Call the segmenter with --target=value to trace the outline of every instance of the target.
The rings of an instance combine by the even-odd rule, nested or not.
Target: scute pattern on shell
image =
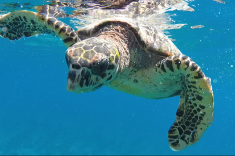
[[[136,40],[142,48],[146,50],[147,52],[157,54],[163,56],[178,55],[181,53],[175,45],[169,40],[167,36],[166,36],[157,28],[152,26],[152,27],[149,26],[144,24],[135,22],[131,19],[125,18],[114,18],[110,19],[105,19],[89,25],[85,27],[80,29],[76,32],[78,36],[82,39],[85,39],[90,37],[98,31],[107,25],[112,25],[112,23],[117,24],[117,23],[127,28],[133,32]]]

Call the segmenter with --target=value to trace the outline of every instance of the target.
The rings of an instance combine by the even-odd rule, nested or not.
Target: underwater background
[[[194,6],[195,12],[173,11],[177,16],[171,17],[178,23],[188,23],[180,29],[168,30],[176,45],[184,54],[192,58],[202,69],[206,76],[210,76],[214,95],[214,118],[212,126],[208,128],[199,142],[179,152],[172,151],[168,145],[167,132],[175,120],[180,96],[158,100],[150,100],[120,92],[104,87],[94,92],[79,94],[71,93],[66,90],[67,74],[68,70],[65,60],[65,54],[66,48],[58,37],[47,35],[41,35],[28,38],[23,38],[17,41],[11,41],[0,37],[0,149],[0,155],[25,154],[40,154],[95,155],[137,155],[141,154],[148,155],[235,155],[235,52],[235,0],[226,0],[224,5],[211,0],[195,0],[189,4]],[[204,25],[202,29],[191,29],[190,26],[199,24]]]

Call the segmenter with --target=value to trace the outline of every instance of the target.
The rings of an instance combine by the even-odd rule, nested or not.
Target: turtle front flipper
[[[213,119],[213,114],[214,104],[212,88],[210,82],[210,78],[207,78],[202,71],[199,66],[188,57],[183,55],[178,56],[170,57],[161,63],[161,69],[170,69],[166,71],[174,72],[178,75],[181,75],[182,83],[182,90],[180,96],[180,103],[176,115],[176,119],[174,123],[171,127],[168,132],[168,140],[171,148],[177,151],[182,150],[187,147],[191,145],[196,143],[201,138],[203,134],[206,130],[212,123]]]
[[[77,42],[79,39],[76,34],[74,30],[69,26],[53,17],[50,17],[46,15],[28,11],[16,11],[3,15],[0,19],[0,36],[7,38],[11,40],[19,39],[23,36],[28,37],[35,35],[42,34],[49,34],[56,35],[61,38],[66,46],[68,47]]]

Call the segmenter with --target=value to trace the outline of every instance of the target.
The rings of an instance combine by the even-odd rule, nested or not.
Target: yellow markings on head
[[[111,62],[115,62],[116,57],[115,59],[116,55],[119,60],[120,55],[119,57],[119,52],[118,51],[114,46],[112,49],[108,49],[110,53],[110,60]]]
[[[114,62],[113,58],[111,57],[110,56],[110,61],[113,62]]]
[[[119,59],[120,56],[118,50],[115,48],[116,54]]]
[[[90,60],[84,57],[83,56],[83,55],[80,57],[89,62],[90,62]]]
[[[93,51],[94,52],[97,53],[94,51],[94,48],[95,46],[92,49],[86,50],[83,47],[86,46],[86,44],[83,44],[80,48],[83,52],[81,53],[81,58],[82,58],[87,61],[90,62],[91,60],[89,60],[89,56],[91,56],[88,54],[88,56],[87,57],[85,57],[85,54],[90,53]],[[88,57],[88,58],[87,58]]]

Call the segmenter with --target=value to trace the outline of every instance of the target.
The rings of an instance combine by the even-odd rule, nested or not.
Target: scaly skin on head
[[[118,61],[119,63],[119,53],[116,47],[107,41],[96,37],[94,37],[82,41],[75,44],[69,48],[66,52],[66,59],[69,70],[67,86],[68,90],[73,92],[80,93],[93,91],[110,82],[116,76],[119,66]]]
[[[66,55],[66,59],[69,67],[69,71],[67,87],[68,90],[73,92],[80,93],[86,92],[93,91],[99,88],[104,85],[110,84],[110,82],[116,79],[120,79],[120,77],[124,77],[130,73],[130,55],[132,47],[137,46],[134,36],[131,32],[124,28],[119,26],[110,25],[105,27],[95,34],[92,35],[96,37],[89,38],[75,44],[67,50]],[[76,65],[77,69],[74,69]]]

